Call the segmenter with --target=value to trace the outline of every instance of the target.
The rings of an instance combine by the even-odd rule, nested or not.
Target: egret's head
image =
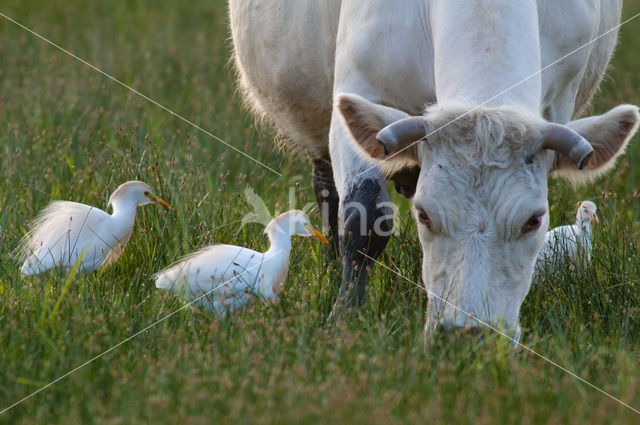
[[[595,203],[591,201],[583,201],[579,203],[578,202],[577,221],[582,223],[585,222],[593,222],[591,221],[599,222],[596,214],[597,208]]]
[[[299,235],[305,237],[315,236],[327,244],[329,242],[324,235],[312,226],[309,218],[302,210],[291,210],[278,216],[267,225],[265,229],[265,233],[269,234],[275,231],[279,231],[291,235]]]
[[[145,183],[140,181],[128,181],[117,188],[111,196],[109,201],[109,205],[117,206],[115,205],[123,202],[132,203],[136,205],[144,205],[152,203],[159,204],[169,209],[171,208],[168,203],[153,194],[153,190]]]

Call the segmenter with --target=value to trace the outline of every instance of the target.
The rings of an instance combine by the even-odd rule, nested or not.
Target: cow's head
[[[421,167],[413,202],[423,254],[422,277],[429,294],[426,330],[433,329],[437,323],[449,326],[476,326],[478,322],[468,317],[467,313],[517,333],[519,309],[528,291],[536,257],[548,226],[547,175],[552,172],[578,182],[594,178],[610,169],[639,125],[638,107],[630,105],[618,106],[604,115],[582,119],[565,125],[554,124],[516,107],[471,107],[467,105],[439,105],[428,108],[423,116],[413,117],[395,109],[370,102],[358,96],[343,94],[337,98],[337,106],[347,127],[364,154],[379,161],[383,172],[392,173],[403,167],[417,165]]]

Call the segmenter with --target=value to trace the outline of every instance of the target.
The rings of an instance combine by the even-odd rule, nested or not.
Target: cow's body
[[[236,62],[243,91],[255,111],[272,122],[287,139],[308,154],[314,166],[314,185],[319,203],[328,202],[333,233],[339,227],[344,265],[343,294],[348,292],[348,282],[357,280],[360,300],[370,259],[359,254],[361,250],[374,257],[380,253],[388,239],[390,209],[383,204],[389,200],[384,176],[399,177],[400,187],[417,184],[416,166],[422,167],[421,180],[426,172],[424,160],[415,155],[408,160],[399,157],[379,167],[361,152],[357,143],[367,144],[367,128],[384,126],[409,115],[421,115],[428,104],[445,105],[462,103],[491,108],[514,107],[520,114],[565,124],[585,108],[600,82],[615,45],[622,1],[546,0],[532,1],[493,0],[479,1],[447,0],[410,0],[399,2],[384,0],[293,0],[274,2],[266,0],[230,0],[230,15]],[[538,166],[546,171],[531,180],[535,191],[546,207],[546,175],[553,161],[553,152],[542,149]],[[523,288],[515,298],[525,298],[535,257],[527,253]],[[426,245],[430,242],[421,235],[424,251],[423,279],[439,279],[430,275]],[[350,98],[338,105],[340,93],[357,94],[364,99]],[[494,321],[496,314],[475,309],[476,313]],[[432,189],[418,182],[418,194]],[[514,301],[516,320],[521,301]],[[364,206],[364,210],[347,206],[353,203]],[[413,167],[414,173],[403,173],[407,166]],[[336,224],[339,201],[341,221]],[[568,57],[553,65],[554,61],[570,53]],[[607,34],[583,46],[610,29]],[[362,116],[367,125],[357,123]],[[369,230],[362,236],[361,227]]]
[[[266,117],[294,144],[312,154],[328,155],[333,93],[357,93],[371,100],[382,99],[386,103],[413,115],[421,114],[426,104],[437,102],[434,63],[434,47],[430,27],[429,1],[407,1],[400,3],[386,0],[354,1],[330,0],[320,2],[313,0],[295,0],[272,2],[265,0],[231,0],[231,26],[241,84],[256,112]],[[542,0],[538,2],[540,44],[531,51],[514,45],[514,51],[502,53],[493,65],[499,68],[515,60],[512,55],[536,57],[539,48],[541,61],[532,61],[533,72],[578,48],[619,22],[621,1],[566,1]],[[543,73],[539,112],[552,121],[565,123],[584,109],[602,77],[614,48],[617,34],[615,30]],[[483,76],[483,87],[472,87],[473,91],[466,91],[464,87],[453,87],[470,95],[480,89],[477,101],[481,102],[492,96],[499,87],[487,87],[488,80]],[[459,45],[465,25],[461,23],[452,29],[451,42]],[[336,37],[342,38],[341,51],[336,51]],[[339,69],[335,69],[335,56],[343,60]],[[514,89],[514,98],[524,90]],[[334,73],[339,76],[334,87]],[[496,77],[505,75],[499,71]]]

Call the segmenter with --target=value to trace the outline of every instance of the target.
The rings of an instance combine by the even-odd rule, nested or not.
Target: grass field
[[[209,243],[230,243],[264,249],[268,243],[258,223],[239,228],[243,216],[252,210],[243,197],[248,184],[277,212],[289,209],[289,187],[294,187],[297,208],[314,200],[307,161],[273,149],[270,132],[256,127],[235,96],[224,0],[193,0],[186,6],[167,0],[88,2],[53,0],[3,1],[1,11],[282,173],[280,178],[0,16],[0,411],[182,306],[178,299],[155,290],[151,275],[189,251]],[[221,321],[192,308],[184,309],[1,415],[0,424],[261,423],[348,423],[352,424],[451,423],[639,423],[639,415],[525,350],[512,350],[505,339],[495,334],[479,340],[454,333],[441,335],[425,347],[422,331],[426,298],[415,285],[379,267],[374,272],[364,308],[356,315],[331,327],[325,326],[340,277],[323,246],[311,240],[295,239],[290,272],[279,306],[260,305]],[[602,222],[595,228],[593,265],[543,277],[528,295],[522,309],[523,343],[640,410],[640,234],[640,168],[631,165],[640,158],[640,139],[636,136],[627,154],[610,175],[576,190],[563,181],[550,180],[551,225],[573,221],[576,200],[596,200]],[[25,232],[25,222],[53,199],[70,199],[105,208],[109,195],[122,181],[142,179],[175,208],[170,212],[154,206],[140,207],[134,234],[122,258],[111,268],[71,279],[61,270],[23,279],[12,252]],[[624,26],[610,72],[592,110],[598,113],[623,102],[640,104],[640,18]],[[402,207],[398,231],[381,260],[419,283],[421,251],[407,201],[394,197]],[[640,0],[626,1],[625,17],[640,13]],[[319,224],[319,213],[312,211],[312,220]]]

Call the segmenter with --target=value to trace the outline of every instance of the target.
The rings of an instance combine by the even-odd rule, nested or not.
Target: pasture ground
[[[187,253],[209,243],[232,243],[262,249],[268,244],[259,224],[240,227],[239,222],[251,209],[242,195],[248,184],[276,211],[288,210],[288,188],[294,187],[297,207],[313,201],[309,165],[304,159],[272,149],[271,132],[257,129],[234,95],[234,77],[228,65],[229,49],[225,0],[193,0],[184,5],[168,0],[89,2],[54,0],[3,1],[1,11],[283,173],[278,177],[1,17],[0,25],[0,409],[11,404],[182,306],[179,300],[156,290],[150,275]],[[638,423],[638,415],[525,350],[513,351],[502,337],[492,334],[480,340],[452,333],[424,346],[422,331],[426,298],[416,286],[379,267],[374,270],[365,307],[355,316],[332,327],[325,326],[340,276],[318,241],[295,239],[290,274],[279,306],[258,306],[221,321],[190,308],[178,313],[1,415],[0,424],[252,423],[349,423],[354,424],[451,423]],[[551,225],[573,221],[575,202],[588,198],[597,202],[602,222],[595,227],[593,265],[544,275],[525,300],[521,313],[523,343],[640,410],[640,252],[640,167],[632,166],[640,157],[639,136],[611,175],[576,190],[564,181],[550,180]],[[70,199],[105,208],[110,192],[129,178],[144,180],[175,208],[169,212],[150,205],[139,210],[135,231],[122,259],[112,268],[72,279],[60,271],[22,279],[11,253],[25,232],[25,222],[53,199]],[[622,28],[619,47],[592,111],[598,113],[622,102],[640,104],[640,18]],[[394,195],[402,210],[398,220],[399,231],[380,260],[418,283],[421,251],[407,201]],[[626,1],[626,18],[640,11],[640,0]]]

